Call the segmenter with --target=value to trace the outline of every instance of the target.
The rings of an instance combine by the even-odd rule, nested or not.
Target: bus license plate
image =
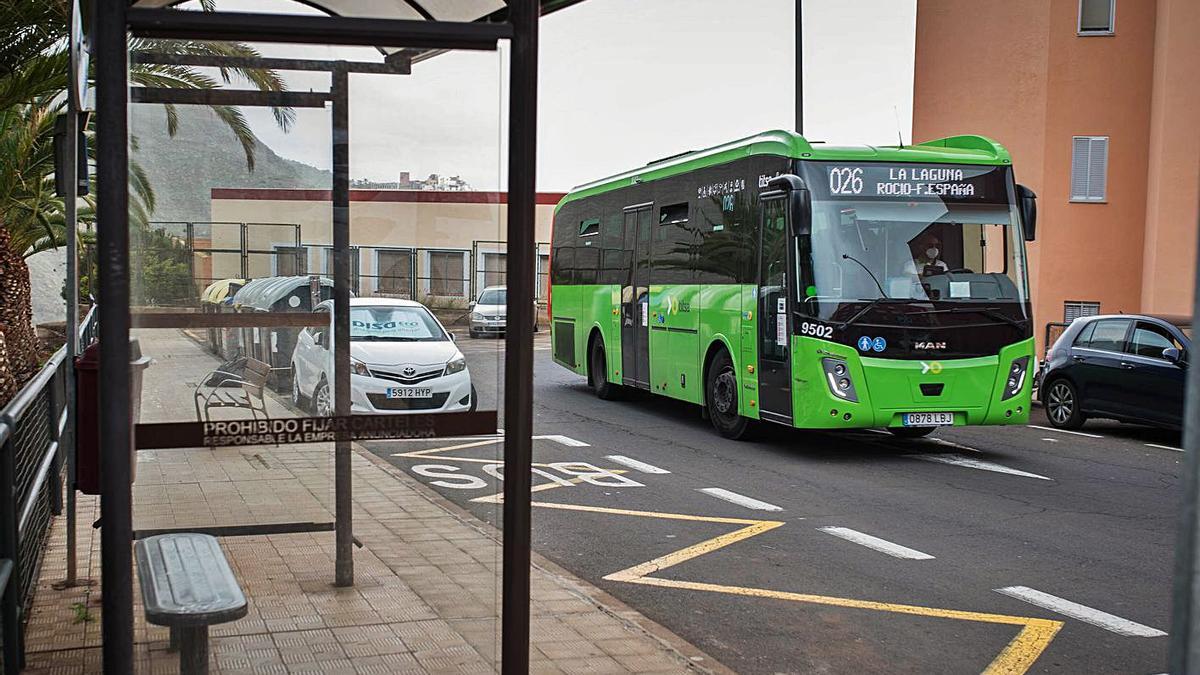
[[[387,391],[387,398],[394,399],[431,398],[431,388],[389,388]]]
[[[935,426],[949,426],[954,424],[954,414],[951,412],[918,412],[903,414],[902,419],[903,425],[907,427],[912,426],[922,427]]]

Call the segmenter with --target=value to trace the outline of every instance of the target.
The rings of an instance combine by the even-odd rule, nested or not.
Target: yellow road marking
[[[645,511],[532,501],[533,506],[561,510],[584,511],[616,515],[745,525],[739,529],[701,542],[605,576],[605,580],[659,587],[721,593],[749,597],[769,598],[797,602],[945,619],[1022,626],[1021,630],[983,671],[984,675],[1023,675],[1043,652],[1063,625],[1062,621],[1035,618],[808,594],[766,589],[657,578],[649,575],[782,526],[785,522]]]

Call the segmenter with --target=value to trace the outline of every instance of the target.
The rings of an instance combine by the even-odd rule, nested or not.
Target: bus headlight
[[[1023,356],[1014,360],[1011,364],[1006,376],[1005,389],[1001,400],[1006,400],[1014,397],[1022,391],[1027,376],[1030,356]]]
[[[832,394],[837,397],[850,402],[857,402],[858,400],[854,384],[848,370],[846,362],[840,359],[824,358],[822,364],[827,384]]]

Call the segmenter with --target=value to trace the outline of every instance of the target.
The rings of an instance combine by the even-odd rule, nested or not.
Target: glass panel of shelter
[[[171,425],[156,436],[170,446],[139,449],[133,491],[135,537],[199,530],[218,536],[251,603],[248,617],[230,625],[233,634],[285,632],[325,626],[387,625],[396,635],[436,618],[471,621],[458,650],[478,663],[498,667],[500,558],[499,533],[503,468],[495,422],[465,450],[445,451],[454,442],[423,437],[437,415],[496,414],[503,399],[503,340],[474,340],[469,307],[477,269],[484,285],[506,283],[500,191],[500,53],[445,53],[406,74],[348,74],[349,146],[348,271],[341,280],[336,273],[337,217],[333,189],[335,104],[287,110],[239,107],[254,141],[241,144],[232,115],[201,105],[131,103],[131,171],[143,170],[158,199],[131,195],[131,267],[133,334],[152,363],[143,373],[140,422]],[[364,419],[407,420],[413,438],[336,441],[315,421],[347,412]],[[381,62],[377,50],[256,44],[264,56]],[[332,73],[275,71],[290,91],[328,92],[336,77]],[[337,359],[336,285],[351,289],[349,354]],[[438,506],[435,490],[446,492],[488,525],[472,526]],[[304,599],[282,622],[275,610],[287,595]],[[338,529],[352,535],[362,547],[340,551]],[[145,639],[166,646],[167,630],[150,626]],[[349,485],[351,510],[339,513],[338,496]],[[501,248],[474,254],[480,241],[501,242]],[[405,109],[405,128],[390,124],[396,109]],[[137,69],[157,67],[132,59],[131,81],[138,81]],[[187,67],[218,82],[216,68]],[[251,88],[234,70],[231,89]],[[339,397],[338,378],[347,381],[349,397]],[[430,175],[429,180],[395,180],[404,175]],[[475,84],[464,94],[464,72]],[[334,594],[331,583],[354,588]]]

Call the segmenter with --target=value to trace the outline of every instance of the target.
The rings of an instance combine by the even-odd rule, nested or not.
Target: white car
[[[485,334],[504,335],[506,328],[507,304],[507,292],[505,286],[490,286],[483,289],[476,301],[470,302],[469,333],[470,337],[475,338]],[[538,320],[538,307],[535,299],[533,306],[534,310],[533,329],[536,333],[539,329]]]
[[[476,395],[464,356],[437,318],[424,305],[410,300],[375,298],[355,298],[350,300],[351,342],[351,413],[400,414],[469,411],[476,407]],[[300,332],[292,360],[293,402],[302,409],[309,403],[316,414],[326,416],[334,414],[333,379],[332,300],[318,305],[313,311],[330,315],[330,328],[307,327]]]

